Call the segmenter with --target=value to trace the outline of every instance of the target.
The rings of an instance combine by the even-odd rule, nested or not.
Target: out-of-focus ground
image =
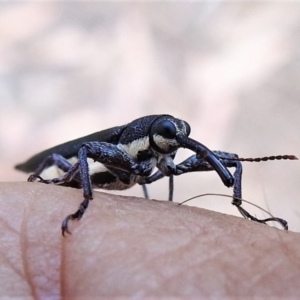
[[[26,180],[28,175],[15,171],[13,166],[40,151],[57,144],[113,126],[124,124],[144,115],[166,113],[188,121],[192,128],[191,137],[214,149],[237,153],[241,156],[252,157],[280,154],[292,154],[300,156],[300,83],[300,3],[223,3],[218,1],[199,3],[31,3],[0,4],[0,181],[11,181]],[[264,207],[275,215],[289,221],[291,230],[300,231],[300,163],[296,161],[244,163],[243,191],[244,198]],[[175,201],[182,201],[190,197],[207,192],[232,193],[222,183],[216,174],[212,172],[188,174],[175,179]],[[228,198],[207,198],[195,200],[190,204],[237,215]],[[167,179],[149,186],[151,198],[167,199]],[[179,150],[177,163],[192,154],[188,150]],[[121,194],[142,195],[141,188],[137,186]],[[252,207],[248,210],[260,217],[260,212]]]

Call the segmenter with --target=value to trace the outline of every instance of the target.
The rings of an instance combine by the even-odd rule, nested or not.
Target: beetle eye
[[[184,122],[186,129],[186,135],[189,136],[191,131],[191,127],[190,126],[187,122]]]
[[[165,138],[170,139],[174,138],[176,135],[176,129],[175,125],[171,122],[167,120],[158,124],[157,129],[157,133]]]

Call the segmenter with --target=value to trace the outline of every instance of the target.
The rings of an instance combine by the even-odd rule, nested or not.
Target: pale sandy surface
[[[242,156],[261,156],[277,154],[294,154],[300,156],[299,119],[300,41],[300,3],[202,3],[178,4],[164,3],[139,4],[79,3],[62,3],[0,4],[0,181],[26,180],[26,175],[13,170],[13,165],[50,146],[99,130],[128,122],[135,118],[150,114],[168,113],[188,121],[192,128],[192,137],[213,149],[219,149],[237,153]],[[258,164],[245,164],[243,190],[244,198],[264,206],[275,215],[289,220],[291,230],[299,231],[299,189],[300,167],[299,162],[271,162]],[[176,179],[175,201],[181,201],[189,197],[206,192],[220,192],[231,194],[214,173],[186,175]],[[228,199],[207,198],[192,204],[232,214],[236,211],[231,207]],[[151,198],[164,199],[168,196],[166,180],[151,186]],[[123,193],[129,195],[142,195],[138,187]],[[180,151],[178,161],[188,156],[190,152]]]

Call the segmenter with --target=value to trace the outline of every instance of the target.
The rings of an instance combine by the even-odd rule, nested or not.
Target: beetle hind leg
[[[29,182],[33,182],[37,180],[38,178],[38,182],[44,183],[47,184],[48,184],[52,181],[50,180],[46,180],[41,177],[41,176],[33,174],[32,174],[28,177],[27,181]]]
[[[72,164],[65,158],[59,154],[53,153],[44,159],[42,162],[34,172],[29,178],[32,177],[31,179],[33,179],[32,175],[33,176],[37,177],[36,178],[46,169],[52,166],[56,166],[63,171],[66,172],[71,168]],[[28,178],[28,181],[35,181],[33,180],[29,180]]]
[[[71,177],[69,175],[65,175],[61,177],[52,179],[45,179],[40,176],[44,170],[48,168],[48,167],[55,166],[67,174],[69,174],[69,172],[72,168],[73,166],[67,159],[62,156],[58,154],[54,153],[54,154],[49,155],[39,166],[35,171],[35,172],[28,177],[27,181],[29,182],[33,182],[37,180],[41,183],[50,184],[52,183],[57,184],[68,187],[78,188],[78,189],[82,187],[81,182],[80,175],[76,174]]]

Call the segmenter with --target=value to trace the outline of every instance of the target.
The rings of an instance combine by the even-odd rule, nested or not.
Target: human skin
[[[198,298],[271,298],[283,299],[298,298],[300,294],[300,237],[298,233],[284,231],[243,219],[193,207],[179,206],[175,203],[119,196],[95,192],[93,201],[80,221],[71,221],[69,228],[72,233],[62,237],[60,225],[66,215],[75,211],[82,199],[82,190],[37,183],[16,182],[18,183],[0,183],[0,226],[1,230],[0,265],[0,296],[39,299],[49,298],[82,299],[109,297],[134,297],[139,299],[163,297]]]

